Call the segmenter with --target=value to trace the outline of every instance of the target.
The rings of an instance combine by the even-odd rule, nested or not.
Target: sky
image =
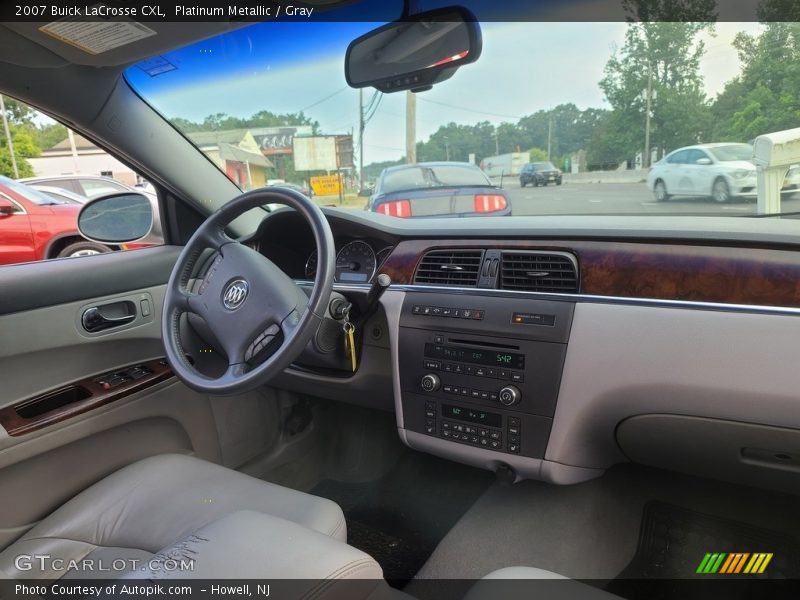
[[[153,77],[135,66],[126,73],[130,83],[164,115],[200,121],[212,112],[244,117],[265,109],[275,113],[303,112],[320,123],[321,132],[329,134],[356,132],[358,125],[358,91],[346,86],[343,69],[344,53],[349,42],[378,24],[362,23],[261,23],[164,56],[176,69]],[[608,106],[598,85],[605,65],[615,48],[623,45],[626,23],[483,23],[483,54],[476,63],[464,66],[452,78],[417,96],[417,140],[425,140],[442,125],[453,122],[462,124],[516,122],[520,117],[570,101],[580,108]],[[385,95],[365,134],[365,163],[396,159],[405,153],[405,93]],[[758,32],[762,26],[755,23],[717,23],[715,35],[703,34],[708,52],[700,65],[708,96],[714,97],[739,70],[739,60],[730,42],[738,31]],[[374,90],[364,89],[365,102],[369,100]]]

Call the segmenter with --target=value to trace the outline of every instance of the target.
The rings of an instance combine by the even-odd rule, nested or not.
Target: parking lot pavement
[[[756,199],[743,200],[737,199],[720,205],[709,198],[673,198],[666,202],[657,202],[644,183],[620,184],[564,184],[560,186],[530,187],[521,188],[516,180],[506,180],[503,186],[511,197],[513,215],[570,214],[669,214],[747,215],[756,213]],[[784,198],[781,212],[800,211],[800,198]]]

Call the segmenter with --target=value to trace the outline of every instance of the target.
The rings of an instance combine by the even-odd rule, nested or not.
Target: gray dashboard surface
[[[715,243],[800,246],[800,222],[794,219],[775,219],[728,217],[595,215],[561,215],[504,217],[405,219],[358,211],[327,208],[322,211],[332,218],[372,228],[398,238],[464,237],[495,238],[528,238],[532,240],[549,238],[568,239],[600,239],[637,242],[666,241],[681,241]],[[591,197],[591,190],[587,188],[587,196]],[[281,209],[272,214],[277,214],[287,209]]]

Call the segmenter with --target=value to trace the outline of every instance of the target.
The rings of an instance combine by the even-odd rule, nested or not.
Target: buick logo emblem
[[[243,279],[237,279],[228,284],[223,295],[223,304],[227,310],[237,310],[244,302],[248,294],[249,288],[247,281]]]

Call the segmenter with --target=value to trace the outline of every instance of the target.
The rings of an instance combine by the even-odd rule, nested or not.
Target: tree
[[[712,23],[678,22],[629,23],[622,49],[615,52],[606,65],[604,78],[599,83],[615,114],[604,122],[606,143],[613,139],[618,146],[617,159],[630,159],[638,152],[645,151],[646,108],[649,94],[650,102],[650,145],[665,150],[702,141],[710,128],[709,109],[698,65],[705,51],[704,44],[698,38],[701,32],[712,29]]]
[[[740,75],[728,83],[712,107],[715,140],[746,142],[762,134],[797,127],[800,122],[800,102],[797,97],[800,86],[800,23],[771,22],[767,24],[764,32],[759,37],[741,33],[733,41],[743,66]]]
[[[26,104],[4,96],[4,103],[6,110],[6,115],[12,140],[19,177],[34,176],[33,169],[25,159],[38,156],[41,152],[30,132],[36,129],[34,122],[36,111]],[[12,160],[4,130],[0,135],[0,174],[10,177],[15,177]]]
[[[548,161],[547,151],[540,148],[532,148],[528,151],[529,157],[529,161],[533,162]]]
[[[718,16],[717,7],[717,0],[622,0],[623,7],[628,14],[627,21],[632,22],[636,21],[645,22],[711,22],[716,21]]]

